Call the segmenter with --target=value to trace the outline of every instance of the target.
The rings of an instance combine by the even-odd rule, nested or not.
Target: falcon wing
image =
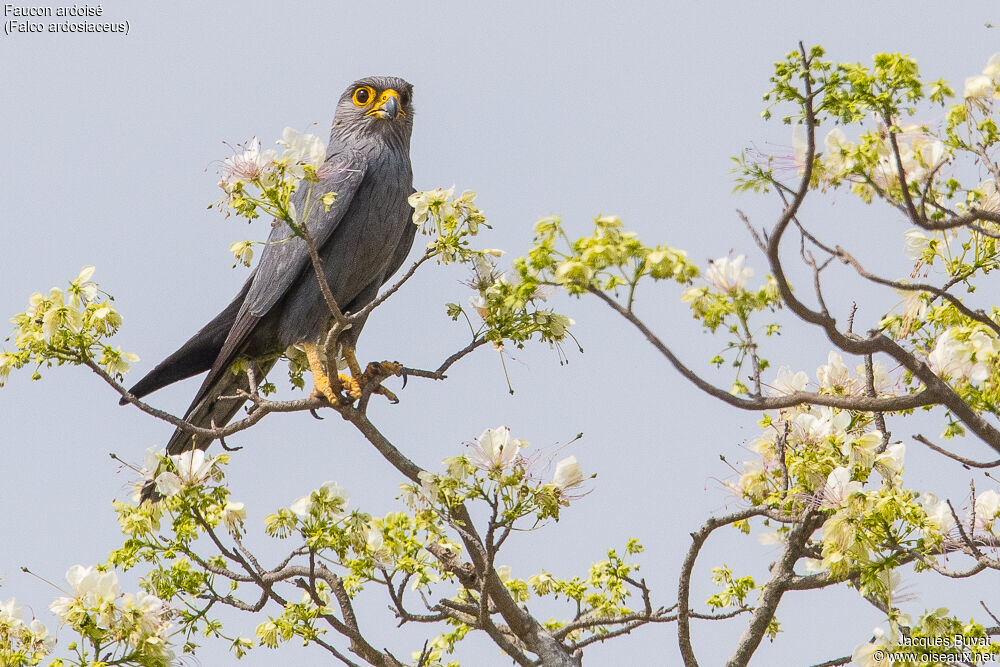
[[[297,211],[302,214],[307,196],[311,202],[306,228],[317,249],[323,247],[343,218],[367,171],[367,161],[355,150],[330,156],[321,170],[322,177],[318,183],[301,186],[293,200]],[[246,315],[262,317],[283,297],[305,267],[311,263],[305,241],[294,236],[285,223],[276,222],[257,268],[257,278],[250,287],[237,320]],[[338,196],[329,211],[324,212],[320,198],[331,191]]]
[[[185,419],[196,425],[209,427],[213,419],[218,426],[226,423],[245,401],[241,400],[218,401],[218,397],[235,386],[229,369],[250,339],[261,319],[283,299],[303,271],[311,262],[306,244],[302,239],[294,236],[286,224],[277,221],[272,230],[241,307],[210,371],[187,411]],[[347,212],[367,170],[367,161],[356,150],[331,155],[320,170],[321,180],[311,185],[303,185],[293,198],[296,210],[302,211],[308,198],[311,204],[306,227],[317,248],[321,247],[331,236]],[[171,439],[167,450],[174,454],[190,445],[190,436],[178,430]],[[336,193],[337,197],[329,211],[324,211],[321,197],[328,192]],[[204,448],[209,443],[197,443]]]

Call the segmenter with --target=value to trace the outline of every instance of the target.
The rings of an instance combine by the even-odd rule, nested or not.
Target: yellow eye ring
[[[355,105],[361,107],[367,106],[375,97],[375,90],[370,86],[361,86],[355,90],[352,99]]]

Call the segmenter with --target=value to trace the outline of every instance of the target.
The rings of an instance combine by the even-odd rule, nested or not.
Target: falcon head
[[[400,78],[374,76],[361,79],[351,84],[341,96],[336,109],[332,131],[335,136],[369,139],[375,137],[381,138],[388,142],[408,146],[412,125],[413,112],[412,105],[412,85]]]

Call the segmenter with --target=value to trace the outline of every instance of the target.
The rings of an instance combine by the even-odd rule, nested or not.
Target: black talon
[[[225,439],[220,437],[219,441],[224,450],[231,452],[242,450],[244,446],[229,446],[225,441]]]
[[[324,417],[320,416],[317,412],[315,408],[310,408],[309,411],[310,413],[315,419],[320,420],[324,420]]]
[[[401,371],[402,383],[401,388],[405,388],[407,384],[408,378],[407,372],[405,367],[401,367]]]

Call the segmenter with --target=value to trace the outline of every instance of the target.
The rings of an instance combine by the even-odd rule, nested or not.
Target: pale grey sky
[[[415,124],[412,154],[416,188],[473,188],[493,227],[482,244],[509,250],[507,261],[526,250],[536,218],[561,213],[569,229],[584,234],[596,213],[618,214],[647,241],[683,247],[697,261],[743,251],[761,279],[765,270],[734,210],[742,207],[760,226],[779,210],[774,200],[732,195],[729,157],[754,142],[766,152],[789,150],[789,129],[759,117],[772,63],[801,41],[823,44],[833,59],[866,61],[878,50],[910,52],[926,74],[960,83],[1000,48],[1000,33],[983,25],[1000,19],[996,2],[930,3],[926,2],[500,3],[137,3],[112,0],[101,5],[108,20],[129,20],[130,35],[17,35],[1,37],[3,158],[0,162],[0,193],[4,202],[0,272],[0,315],[14,315],[32,292],[62,284],[89,263],[126,320],[116,344],[143,357],[132,376],[137,379],[228,303],[247,273],[231,269],[230,242],[268,233],[205,209],[218,196],[213,162],[229,154],[222,141],[275,140],[286,125],[325,136],[336,99],[349,82],[368,74],[400,75],[414,84]],[[599,473],[590,493],[544,531],[518,536],[504,560],[524,577],[542,568],[561,575],[576,574],[633,535],[648,547],[639,562],[659,604],[674,604],[678,568],[693,530],[711,513],[739,506],[718,482],[730,474],[718,455],[741,462],[759,416],[731,410],[695,392],[633,331],[592,300],[558,298],[555,306],[575,319],[583,356],[567,345],[568,366],[544,345],[511,352],[507,365],[517,394],[509,397],[498,355],[485,349],[453,369],[446,383],[412,380],[397,406],[375,404],[372,419],[417,462],[431,469],[485,429],[500,424],[547,451],[582,431],[586,437],[571,448],[586,473]],[[60,583],[69,565],[100,562],[121,539],[109,501],[126,497],[133,477],[108,458],[108,451],[138,463],[146,447],[166,441],[172,428],[126,407],[97,377],[81,369],[58,368],[33,383],[22,370],[0,392],[0,600],[14,595],[52,625],[47,606],[57,592],[18,571],[22,564]],[[393,510],[400,479],[347,424],[331,417],[320,423],[302,415],[273,415],[244,437],[229,472],[235,500],[247,502],[250,525],[330,478],[350,489],[353,505],[378,514]],[[443,303],[468,297],[459,272],[427,267],[369,321],[358,352],[364,359],[398,359],[411,366],[432,367],[465,343],[467,328],[446,318]],[[841,586],[828,592],[788,595],[777,613],[786,633],[762,648],[753,664],[811,664],[852,652],[881,618]],[[637,309],[690,364],[704,370],[722,342],[701,334],[670,286],[641,291]],[[590,650],[586,664],[666,665],[678,662],[674,625],[662,625]],[[724,533],[703,552],[694,600],[708,597],[710,567],[723,563],[763,579],[775,548]],[[817,224],[878,231],[881,254],[901,246],[901,221],[843,200],[809,209]],[[361,615],[376,644],[405,653],[420,646],[423,628],[400,635],[373,589]],[[720,664],[744,627],[738,622],[695,625],[694,643],[705,665]],[[924,588],[924,578],[912,577],[916,611],[949,604],[965,615],[980,615],[973,588]],[[827,356],[823,341],[811,344],[789,332],[770,358],[812,372]],[[189,381],[153,395],[152,404],[180,413],[200,381]],[[462,657],[467,665],[507,665],[493,648],[476,641]],[[325,652],[290,648],[297,665],[326,664]],[[230,663],[225,647],[207,647],[199,656],[204,666]],[[227,629],[251,636],[257,619],[236,616]],[[274,665],[275,655],[257,648],[244,664]]]

